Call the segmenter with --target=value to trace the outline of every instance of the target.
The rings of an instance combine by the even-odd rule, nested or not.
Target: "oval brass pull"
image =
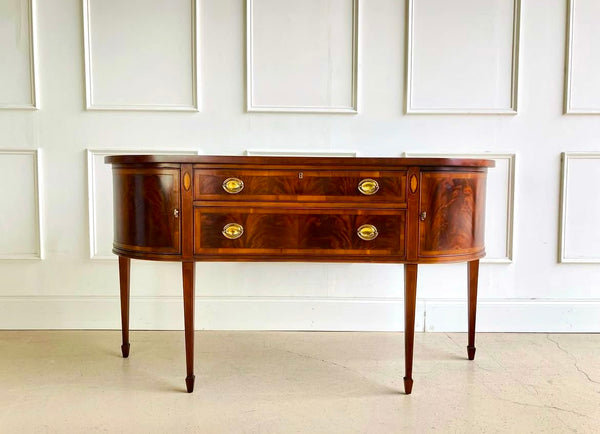
[[[244,231],[243,226],[239,224],[235,223],[229,223],[223,227],[222,234],[227,238],[233,240],[238,238],[241,237]]]
[[[360,226],[357,230],[357,234],[360,239],[367,241],[373,240],[378,236],[378,232],[376,227],[372,225],[368,224],[367,224]]]
[[[236,194],[243,190],[244,186],[244,184],[242,180],[237,178],[228,178],[223,182],[222,186],[224,190],[228,193],[232,194]]]
[[[379,189],[379,185],[377,181],[372,179],[367,178],[360,181],[358,185],[358,189],[362,194],[367,195],[372,195],[376,193]]]
[[[424,211],[420,213],[420,219],[421,221],[425,221],[427,217],[427,213],[428,212]]]

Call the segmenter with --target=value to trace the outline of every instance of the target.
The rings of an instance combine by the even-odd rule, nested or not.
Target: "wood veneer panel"
[[[176,254],[180,253],[180,220],[179,215],[180,205],[180,191],[179,170],[173,169],[124,169],[118,168],[113,170],[113,179],[115,226],[114,244],[115,248],[133,251]]]
[[[421,181],[419,239],[419,256],[431,256],[472,253],[484,249],[484,222],[486,173],[421,172]]]
[[[255,200],[271,201],[277,200],[320,201],[334,201],[342,199],[346,202],[405,202],[405,197],[406,171],[363,171],[307,170],[300,167],[293,170],[246,170],[234,168],[225,170],[198,169],[194,170],[194,196],[196,200],[225,200],[232,201]],[[362,194],[357,187],[363,179],[373,179],[380,185],[377,192],[371,195]],[[231,194],[224,190],[223,183],[228,178],[236,178],[243,181],[244,187],[239,193]]]
[[[366,212],[359,210],[331,209],[304,209],[234,208],[229,209],[196,207],[194,211],[195,237],[194,244],[194,254],[217,254],[305,254],[350,255],[354,254],[375,255],[391,255],[397,257],[403,257],[405,253],[405,210],[377,210]],[[228,223],[236,223],[243,226],[244,232],[240,238],[232,240],[226,238],[221,231]],[[359,227],[366,224],[374,225],[378,231],[378,235],[374,240],[366,241],[359,238],[356,232]]]

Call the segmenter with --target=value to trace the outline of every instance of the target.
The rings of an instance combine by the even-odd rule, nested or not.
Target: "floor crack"
[[[483,386],[490,392],[493,398],[504,402],[508,402],[514,404],[527,407],[531,407],[545,409],[556,410],[562,412],[569,413],[581,417],[590,418],[589,416],[575,411],[551,405],[541,404],[543,405],[532,404],[500,397],[500,396],[484,382],[482,382]],[[572,432],[576,432],[577,431],[570,426],[557,414],[555,414],[556,418],[566,427]]]
[[[567,350],[561,346],[559,342],[551,338],[549,334],[546,334],[546,338],[557,346],[557,348],[566,354],[574,361],[574,365],[577,371],[581,373],[589,382],[597,384],[600,384],[600,382],[594,380],[589,376],[587,372],[580,368],[578,364],[578,359],[571,353]]]
[[[458,343],[447,333],[445,333],[445,336],[452,342],[457,346],[460,348],[462,348],[462,346]]]
[[[304,354],[289,350],[279,348],[275,347],[269,346],[269,348],[295,355],[303,358],[317,361],[334,366],[339,367],[353,373],[370,382],[374,381],[373,380],[365,376],[361,373],[352,369],[349,367],[335,362]]]

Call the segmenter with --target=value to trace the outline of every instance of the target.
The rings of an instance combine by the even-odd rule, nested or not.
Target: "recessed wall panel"
[[[34,29],[33,0],[0,0],[0,108],[14,109],[19,108],[36,108],[34,54]]]
[[[358,0],[247,0],[247,55],[248,111],[295,111],[356,112],[357,53],[358,11]]]
[[[569,0],[569,14],[567,52],[567,83],[565,109],[566,113],[593,113],[600,114],[600,34],[598,30],[600,21],[600,2],[596,0]]]
[[[600,197],[596,192],[596,187],[600,178],[600,153],[563,153],[563,176],[561,210],[561,239],[560,262],[600,263]]]
[[[406,108],[408,113],[517,113],[517,76],[520,0],[408,0],[407,81]]]
[[[84,0],[84,24],[86,56],[87,101],[88,109],[181,110],[197,110],[196,86],[196,0]]]
[[[0,214],[0,259],[42,259],[41,238],[41,231],[39,213],[39,180],[37,156],[37,151],[0,150],[0,195],[3,205]]]

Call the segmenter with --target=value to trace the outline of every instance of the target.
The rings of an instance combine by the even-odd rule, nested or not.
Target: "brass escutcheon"
[[[228,193],[232,194],[236,194],[243,190],[244,186],[244,184],[242,180],[237,178],[228,178],[223,182],[222,186],[224,190]]]
[[[377,181],[372,179],[367,178],[360,181],[358,185],[358,189],[362,194],[367,195],[372,195],[376,193],[379,189],[379,185]]]
[[[361,226],[357,229],[357,236],[363,240],[368,241],[374,240],[378,235],[378,232],[376,227],[374,225],[366,224]]]
[[[241,237],[244,231],[243,226],[239,224],[235,223],[229,223],[223,227],[222,234],[227,238],[233,240],[238,238]]]

